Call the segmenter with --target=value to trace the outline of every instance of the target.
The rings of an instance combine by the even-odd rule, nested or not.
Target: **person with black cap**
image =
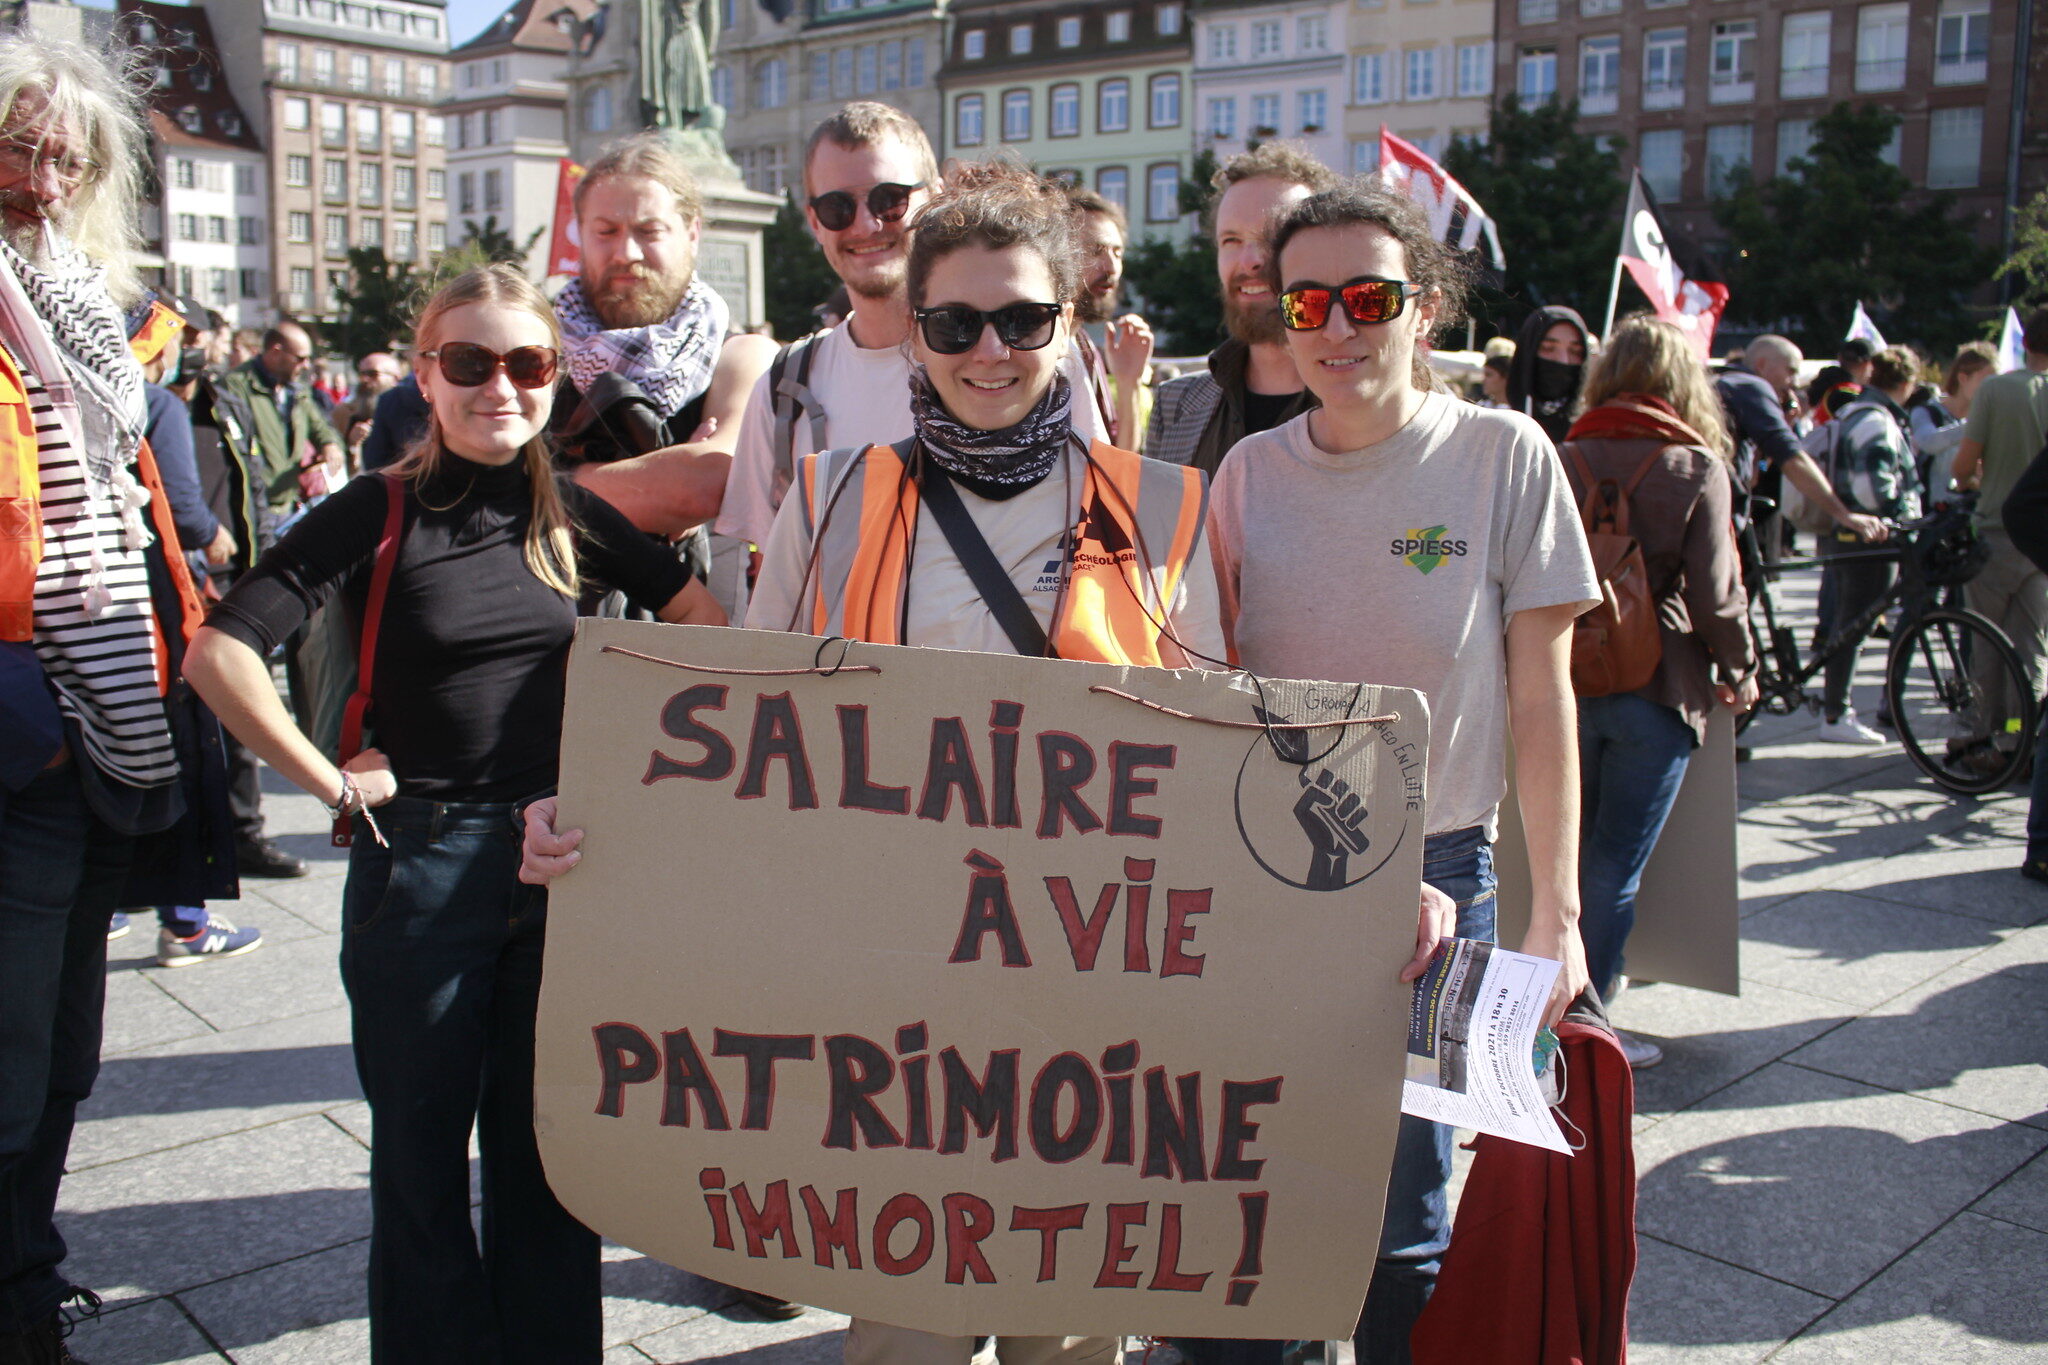
[[[1590,331],[1578,311],[1564,306],[1544,306],[1533,311],[1521,326],[1508,379],[1507,407],[1534,418],[1555,444],[1563,441],[1571,423],[1582,382],[1587,357],[1593,346]]]

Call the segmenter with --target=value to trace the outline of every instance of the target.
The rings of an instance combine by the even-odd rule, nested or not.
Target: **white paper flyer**
[[[1557,961],[1508,951],[1486,942],[1445,938],[1428,972],[1415,983],[1409,1035],[1409,1062],[1402,1106],[1404,1113],[1565,1153],[1570,1150],[1542,1093],[1532,1056],[1544,1009],[1560,966]]]

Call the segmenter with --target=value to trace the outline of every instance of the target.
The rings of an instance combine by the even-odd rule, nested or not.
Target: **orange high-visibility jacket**
[[[32,638],[34,583],[44,548],[37,441],[27,395],[15,358],[0,346],[0,641],[24,642]],[[187,641],[204,619],[204,609],[180,552],[169,505],[152,452],[144,441],[135,460],[138,480],[151,496],[146,514],[164,552],[165,566],[178,597],[181,618],[175,625]],[[179,335],[182,323],[160,304],[154,304],[152,314],[130,342],[138,361],[150,360]],[[168,672],[160,669],[159,686],[168,684]]]
[[[1199,470],[1157,462],[1097,441],[1089,452],[1081,496],[1081,516],[1067,561],[1072,578],[1048,637],[1060,658],[1159,667],[1158,640],[1201,532],[1206,512],[1206,482]],[[901,456],[889,445],[806,456],[799,465],[797,489],[815,549],[811,633],[889,644],[897,643],[909,534],[919,511],[919,491]]]

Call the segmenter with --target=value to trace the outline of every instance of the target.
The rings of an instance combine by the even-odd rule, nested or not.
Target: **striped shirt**
[[[164,650],[154,622],[147,568],[142,551],[126,547],[121,519],[107,498],[91,498],[83,468],[40,378],[21,371],[37,436],[45,546],[35,585],[33,645],[63,713],[77,725],[86,752],[101,770],[133,786],[156,786],[175,779],[179,770],[158,681]],[[112,601],[96,618],[86,614],[85,597],[96,548],[104,569],[101,581]]]

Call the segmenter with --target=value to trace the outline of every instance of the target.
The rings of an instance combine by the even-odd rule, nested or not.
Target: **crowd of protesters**
[[[509,266],[475,268],[439,286],[402,349],[358,358],[355,387],[310,382],[316,339],[295,321],[241,333],[202,307],[140,288],[132,248],[140,128],[134,92],[95,53],[21,36],[0,42],[0,407],[0,511],[35,529],[0,548],[0,1362],[67,1360],[66,1324],[97,1301],[66,1279],[54,1207],[73,1120],[96,1074],[106,944],[138,909],[157,915],[159,963],[187,967],[250,952],[262,934],[205,909],[245,876],[303,876],[304,864],[263,834],[258,760],[327,804],[350,841],[341,971],[372,1125],[370,1299],[375,1361],[597,1362],[601,1354],[598,1241],[549,1192],[531,1126],[533,1047],[549,884],[581,861],[580,832],[554,828],[564,660],[578,615],[603,613],[1154,667],[1212,668],[1417,688],[1430,698],[1429,811],[1414,957],[1386,971],[1414,980],[1442,936],[1495,937],[1493,846],[1512,744],[1532,903],[1522,950],[1561,964],[1547,1017],[1619,994],[1641,878],[1711,714],[1757,700],[1739,524],[1775,563],[1789,537],[1771,508],[1788,488],[1821,510],[1824,623],[1855,619],[1888,588],[1892,566],[1852,552],[1971,488],[1991,563],[1968,599],[2012,637],[2038,696],[2048,635],[2041,540],[1999,512],[2048,493],[2029,471],[2048,436],[2048,309],[2028,320],[2024,369],[2000,376],[1987,347],[1962,347],[1933,387],[1912,351],[1852,344],[1802,392],[1799,348],[1764,335],[1715,375],[1671,323],[1630,316],[1601,339],[1570,306],[1543,306],[1488,352],[1471,399],[1453,393],[1429,364],[1433,340],[1462,319],[1469,271],[1405,197],[1272,143],[1223,164],[1208,211],[1227,338],[1192,372],[1154,383],[1152,330],[1120,304],[1126,225],[1115,204],[1004,160],[942,169],[918,123],[881,103],[848,104],[813,131],[801,170],[808,225],[842,284],[823,329],[784,347],[739,328],[695,267],[704,207],[688,167],[658,134],[609,147],[577,186],[581,269],[553,301]],[[1361,1363],[1403,1362],[1449,1242],[1450,1131],[1404,1116],[1357,1347]],[[1619,496],[1658,600],[1656,666],[1623,691],[1575,687],[1575,624],[1607,591],[1585,526]],[[847,1360],[965,1365],[982,1343],[856,1320]],[[1821,739],[1880,741],[1852,708],[1853,647],[1828,665]],[[1002,1362],[1114,1361],[1117,1338],[1003,1338]],[[1193,1361],[1282,1361],[1287,1342],[1187,1342]],[[2048,785],[2039,766],[2025,875],[2048,881]],[[474,1127],[482,1153],[482,1238],[470,1226],[467,1142]],[[1423,565],[1401,545],[1420,525],[1459,547]],[[1655,1043],[1621,1035],[1630,1065],[1655,1065]],[[1090,537],[1141,547],[1127,566]],[[801,1310],[751,1293],[763,1314]]]

